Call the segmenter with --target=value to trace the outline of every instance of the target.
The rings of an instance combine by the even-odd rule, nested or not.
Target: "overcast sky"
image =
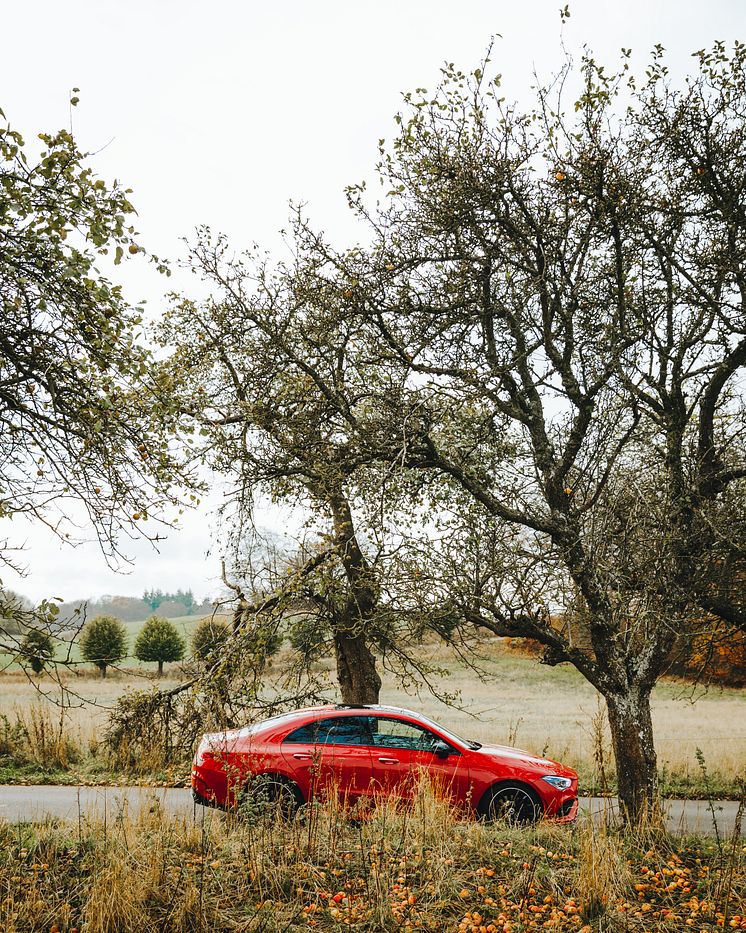
[[[306,202],[311,217],[336,241],[356,237],[343,194],[344,185],[372,177],[379,137],[392,138],[402,90],[435,86],[442,63],[450,60],[466,70],[477,66],[492,36],[499,35],[492,55],[508,97],[529,100],[533,69],[548,76],[561,62],[559,0],[442,2],[438,0],[355,2],[336,0],[213,1],[175,0],[92,0],[70,3],[48,0],[20,3],[1,0],[3,52],[0,62],[0,105],[12,123],[29,137],[69,125],[69,90],[79,86],[81,102],[73,114],[73,129],[82,148],[95,152],[94,169],[104,177],[121,179],[133,188],[143,242],[150,250],[175,260],[184,255],[180,240],[203,222],[228,234],[238,248],[256,242],[279,249],[278,231],[287,221],[289,199]],[[128,548],[136,562],[128,576],[111,573],[93,545],[64,549],[42,531],[15,522],[0,532],[27,546],[28,576],[23,581],[6,574],[4,582],[36,599],[49,595],[76,598],[111,593],[138,595],[147,587],[191,587],[200,595],[216,592],[219,545],[208,558],[211,518],[202,512],[189,518],[158,554],[145,547]],[[614,62],[621,47],[633,48],[633,61],[641,68],[654,43],[664,44],[674,75],[690,69],[690,53],[716,40],[746,39],[745,0],[624,0],[575,0],[562,37],[566,47],[576,54],[585,43],[603,60]],[[168,284],[135,260],[121,268],[120,276],[131,299],[147,298],[151,315],[157,315]],[[279,527],[277,514],[265,517],[268,525]]]

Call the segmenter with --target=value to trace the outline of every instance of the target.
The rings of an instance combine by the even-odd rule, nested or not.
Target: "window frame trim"
[[[280,744],[296,745],[311,745],[315,747],[333,747],[346,745],[351,747],[360,748],[368,748],[372,747],[372,733],[367,722],[369,718],[368,714],[355,714],[351,715],[324,716],[311,720],[292,730],[285,736],[281,740]],[[316,727],[316,732],[321,723],[329,721],[332,722],[351,719],[365,719],[367,737],[370,741],[366,743],[357,744],[348,742],[328,742],[291,740],[291,736],[302,729]]]

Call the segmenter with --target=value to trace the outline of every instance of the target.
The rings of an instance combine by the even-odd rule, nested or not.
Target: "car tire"
[[[541,817],[543,810],[540,798],[529,786],[518,782],[506,782],[490,789],[485,795],[483,802],[479,808],[480,815],[488,821],[502,821],[514,826],[526,826],[537,822]]]
[[[267,815],[274,817],[278,816],[284,820],[291,820],[304,802],[299,788],[295,783],[279,775],[267,774],[255,776],[245,787],[238,800],[238,812],[246,816],[259,817]]]

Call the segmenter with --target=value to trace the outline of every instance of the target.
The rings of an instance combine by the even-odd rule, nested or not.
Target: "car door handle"
[[[294,753],[293,758],[300,760],[312,760],[312,755],[308,754],[300,753]]]
[[[399,759],[387,757],[379,757],[378,760],[379,762],[387,764],[394,764],[399,763]]]

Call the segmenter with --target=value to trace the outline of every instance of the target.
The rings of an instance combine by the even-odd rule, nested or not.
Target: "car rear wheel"
[[[515,783],[508,783],[492,788],[488,793],[484,806],[480,808],[485,818],[491,821],[502,821],[511,825],[528,825],[538,821],[542,813],[542,808],[540,800],[534,791],[526,785]]]
[[[241,814],[250,817],[260,817],[265,815],[278,816],[282,819],[289,820],[293,818],[303,801],[298,787],[292,782],[276,775],[258,775],[251,780],[242,793],[238,801],[238,809]]]

